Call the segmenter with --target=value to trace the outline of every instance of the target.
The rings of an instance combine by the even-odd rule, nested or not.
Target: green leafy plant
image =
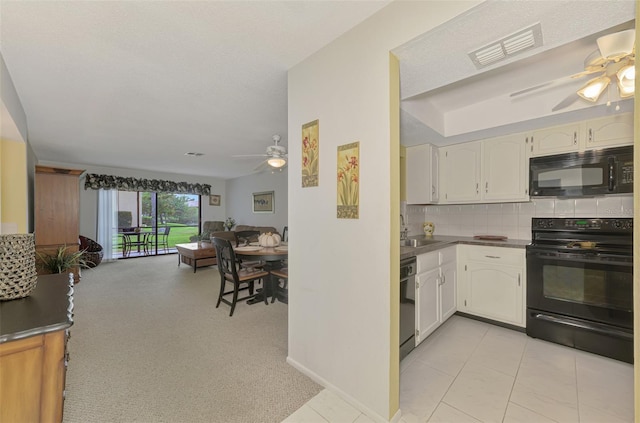
[[[37,254],[40,259],[39,266],[40,268],[55,274],[64,272],[75,267],[84,268],[89,268],[90,261],[83,258],[84,250],[78,251],[69,251],[70,247],[66,246],[59,246],[54,254],[45,254],[37,251]]]
[[[231,231],[232,229],[236,224],[236,223],[235,219],[229,217],[225,220],[224,225],[224,227],[228,230],[226,231]]]

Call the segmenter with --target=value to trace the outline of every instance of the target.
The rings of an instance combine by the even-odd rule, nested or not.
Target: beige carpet
[[[233,317],[228,317],[229,307],[223,304],[215,309],[220,277],[216,267],[201,268],[194,274],[191,268],[184,265],[178,268],[176,255],[123,260],[102,264],[94,269],[84,271],[81,283],[75,287],[75,319],[69,343],[70,360],[67,374],[64,422],[253,422],[280,422],[319,392],[323,388],[287,364],[287,306],[282,303],[248,305],[244,302],[238,304]]]

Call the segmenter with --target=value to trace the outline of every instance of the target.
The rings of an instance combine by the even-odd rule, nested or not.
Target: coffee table
[[[178,267],[182,262],[193,267],[195,273],[197,268],[200,267],[209,266],[217,264],[215,247],[211,243],[205,242],[193,242],[195,243],[176,244],[176,248],[178,252]]]

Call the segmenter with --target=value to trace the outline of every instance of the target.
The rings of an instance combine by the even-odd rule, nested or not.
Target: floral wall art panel
[[[318,186],[319,178],[319,120],[314,120],[314,121],[307,123],[302,126],[302,187],[314,187]]]
[[[359,218],[359,142],[349,143],[338,147],[337,167],[337,218],[355,219]]]

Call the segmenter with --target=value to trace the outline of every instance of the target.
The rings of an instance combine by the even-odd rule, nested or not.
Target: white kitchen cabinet
[[[416,295],[416,345],[423,341],[456,311],[456,247],[452,247],[417,256]]]
[[[441,170],[440,174],[441,186],[441,202],[448,203],[504,202],[513,201],[528,201],[528,165],[526,135],[522,133],[491,139],[440,148]]]
[[[634,128],[633,113],[624,113],[620,114],[616,114],[597,119],[588,120],[586,124],[587,128],[586,139],[586,149],[592,149],[596,148],[623,145],[629,145],[633,143],[633,134]]]
[[[443,323],[457,311],[457,287],[456,278],[457,272],[456,255],[457,247],[450,247],[440,252],[441,261],[440,272],[439,298],[440,302],[439,307],[439,315],[440,323]]]
[[[470,314],[518,326],[525,327],[526,290],[525,285],[525,250],[499,247],[460,245],[458,255],[458,310]]]
[[[531,156],[543,156],[569,152],[573,152],[622,145],[629,145],[633,143],[633,132],[634,126],[633,113],[620,113],[603,117],[575,123],[536,130],[531,134],[530,150]]]
[[[454,145],[440,148],[440,175],[441,201],[447,203],[461,203],[476,202],[481,199],[480,189],[481,165],[481,142],[477,141]]]
[[[440,277],[438,267],[430,271],[416,275],[416,346],[438,327],[440,323],[439,319],[438,298],[439,283]]]
[[[488,202],[503,201],[528,201],[529,197],[528,190],[528,165],[526,149],[526,136],[521,133],[508,136],[484,140],[482,144],[482,165],[481,169],[482,177],[482,199]]]
[[[570,124],[541,129],[533,132],[529,143],[531,150],[530,152],[532,157],[550,155],[568,152],[579,151],[581,148],[581,140],[583,140],[584,133],[583,125],[579,122]]]
[[[427,204],[437,202],[439,190],[438,183],[438,149],[429,144],[406,147],[406,198],[407,204]]]

